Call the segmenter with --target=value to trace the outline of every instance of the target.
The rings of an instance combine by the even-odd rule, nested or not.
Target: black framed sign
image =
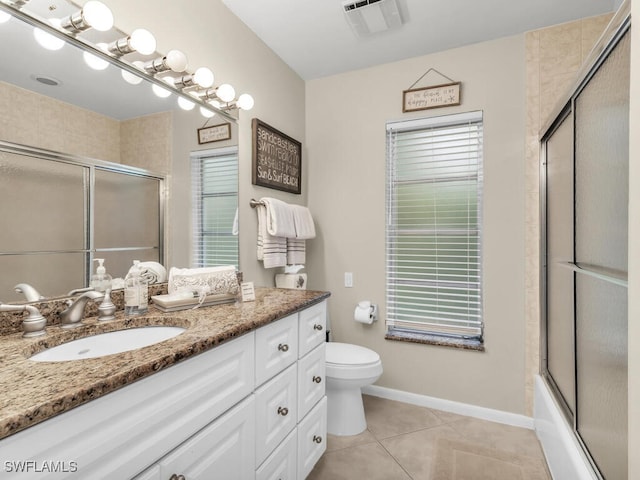
[[[301,194],[301,143],[254,117],[252,121],[252,136],[253,140],[252,155],[252,184],[297,194]]]

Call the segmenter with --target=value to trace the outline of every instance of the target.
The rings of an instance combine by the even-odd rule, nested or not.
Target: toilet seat
[[[379,355],[372,350],[361,346],[336,342],[330,342],[326,344],[326,376],[338,379],[363,379],[371,377],[379,377],[382,372],[382,364]]]

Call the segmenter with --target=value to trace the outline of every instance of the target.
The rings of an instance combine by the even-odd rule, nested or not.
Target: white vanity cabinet
[[[0,451],[4,460],[63,460],[77,465],[77,472],[3,472],[2,478],[15,479],[111,478],[143,480],[208,480],[215,479],[304,480],[326,448],[326,398],[324,392],[326,301],[264,326],[32,427],[0,440]]]
[[[297,358],[284,357],[286,352],[280,352],[281,366],[278,372],[270,370],[269,375],[259,376],[258,370],[264,368],[259,359],[265,355],[256,354],[256,378],[270,378],[274,373],[278,374],[258,387],[256,391],[256,479],[304,480],[326,448],[325,346],[326,332],[326,302],[322,302],[285,319],[290,322],[292,316],[296,322],[280,326],[279,337],[290,339],[295,333]],[[282,342],[273,340],[266,347],[277,358],[276,346]],[[256,338],[256,352],[264,346],[258,342],[262,332],[258,331]],[[265,335],[268,338],[276,338],[275,334]],[[268,364],[276,364],[275,359]]]

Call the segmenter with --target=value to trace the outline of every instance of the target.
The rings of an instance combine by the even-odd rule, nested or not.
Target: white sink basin
[[[149,326],[145,327],[127,329],[104,333],[78,339],[49,348],[30,357],[30,360],[41,362],[58,362],[100,357],[128,351],[155,344],[174,337],[183,332],[186,328],[167,326]]]

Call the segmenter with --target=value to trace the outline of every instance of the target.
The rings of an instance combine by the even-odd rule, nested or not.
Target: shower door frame
[[[626,1],[617,12],[592,50],[577,77],[577,81],[553,111],[549,121],[540,132],[539,152],[540,200],[540,320],[540,371],[543,378],[571,429],[576,440],[598,479],[604,480],[586,445],[578,432],[578,400],[577,393],[578,387],[575,301],[576,273],[574,273],[574,312],[573,323],[574,387],[574,395],[576,411],[572,412],[561,391],[548,368],[547,313],[547,174],[547,142],[565,121],[571,121],[574,134],[571,154],[573,161],[572,174],[574,182],[572,194],[575,202],[575,123],[575,102],[579,95],[619,43],[625,34],[630,34],[631,17],[630,12],[630,2]],[[573,231],[575,250],[575,230]]]

